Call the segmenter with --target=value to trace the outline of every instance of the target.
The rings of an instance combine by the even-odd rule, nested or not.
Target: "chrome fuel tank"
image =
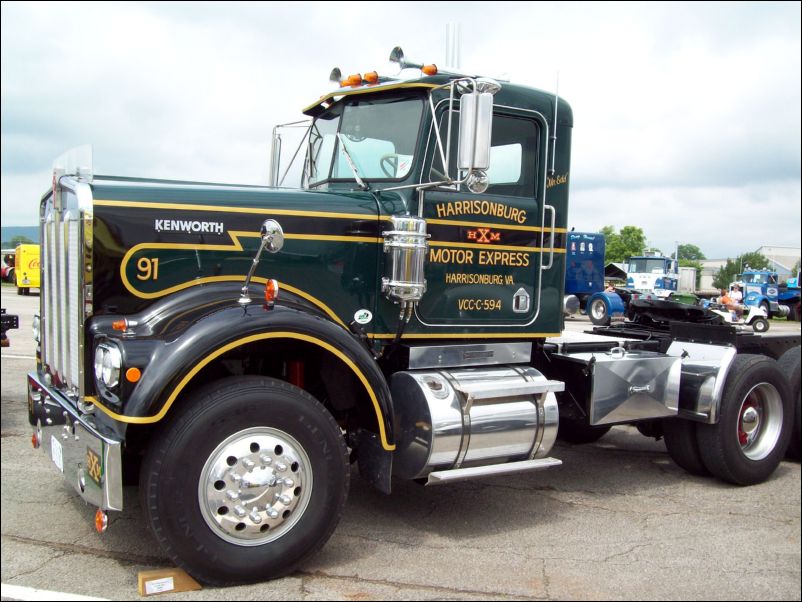
[[[397,424],[398,447],[393,462],[393,475],[409,479],[422,478],[431,472],[545,457],[550,450],[556,436],[558,413],[554,392],[563,390],[563,383],[550,381],[535,369],[527,366],[503,366],[478,369],[405,371],[394,374],[390,381]]]

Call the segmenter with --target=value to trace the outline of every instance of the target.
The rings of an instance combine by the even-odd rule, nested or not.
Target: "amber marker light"
[[[115,320],[112,324],[112,326],[113,330],[120,331],[125,331],[127,328],[127,320],[125,319],[121,319],[119,320]]]
[[[269,279],[265,284],[265,301],[268,306],[272,306],[277,298],[279,293],[279,285],[276,279]]]
[[[141,377],[141,370],[135,367],[131,367],[126,370],[125,375],[127,380],[132,383],[135,383],[139,381]]]
[[[107,530],[108,526],[108,517],[107,513],[103,510],[99,508],[96,512],[95,517],[95,528],[98,533],[103,533]]]
[[[364,80],[366,83],[373,84],[378,83],[378,81],[379,77],[377,72],[376,71],[372,71],[364,74]]]
[[[430,64],[428,65],[424,65],[421,69],[421,70],[425,75],[432,76],[437,74],[438,73],[438,69],[436,65],[434,64]]]
[[[350,86],[354,87],[362,85],[362,78],[361,74],[357,74],[353,74],[349,76],[344,81],[344,86]]]

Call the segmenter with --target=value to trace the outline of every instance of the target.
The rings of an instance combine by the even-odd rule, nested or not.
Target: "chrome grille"
[[[44,325],[41,344],[42,360],[48,371],[68,393],[83,395],[83,337],[86,314],[91,311],[91,306],[85,306],[82,293],[85,289],[85,261],[91,261],[91,257],[84,253],[84,220],[91,220],[91,196],[88,213],[81,210],[77,192],[62,186],[56,193],[43,199],[42,218],[42,281],[41,302]]]

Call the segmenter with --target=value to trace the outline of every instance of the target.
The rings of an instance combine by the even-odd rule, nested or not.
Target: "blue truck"
[[[575,312],[577,300],[579,310],[587,311],[589,299],[595,294],[604,291],[605,245],[604,235],[600,233],[578,232],[569,232],[567,240],[565,290],[566,300],[566,308],[570,307],[571,301]],[[572,295],[577,299],[568,301]]]
[[[770,270],[756,270],[748,269],[738,275],[736,283],[740,285],[743,291],[743,303],[748,306],[763,307],[769,317],[786,317],[790,320],[800,321],[800,290],[798,277],[788,279],[785,284],[780,284],[778,273]]]

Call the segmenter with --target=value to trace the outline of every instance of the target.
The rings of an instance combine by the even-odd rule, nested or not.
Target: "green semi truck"
[[[207,584],[262,580],[286,574],[326,543],[343,513],[353,462],[364,479],[387,494],[396,478],[432,485],[546,469],[562,463],[551,455],[557,434],[570,441],[592,441],[616,424],[636,424],[653,436],[665,436],[671,455],[688,470],[740,484],[760,483],[773,472],[788,447],[799,390],[799,337],[753,340],[747,354],[736,333],[687,326],[666,337],[589,336],[580,341],[562,339],[572,113],[568,103],[540,90],[410,63],[397,48],[392,58],[422,75],[409,79],[354,75],[304,109],[309,120],[297,157],[302,183],[297,189],[114,177],[93,174],[90,164],[71,159],[57,164],[52,189],[41,198],[41,307],[35,326],[39,364],[28,377],[28,407],[34,442],[96,512],[97,530],[106,530],[109,512],[123,510],[123,483],[138,483],[146,519],[167,556]],[[775,361],[796,362],[796,393]],[[274,185],[287,170],[276,151],[271,171]]]

